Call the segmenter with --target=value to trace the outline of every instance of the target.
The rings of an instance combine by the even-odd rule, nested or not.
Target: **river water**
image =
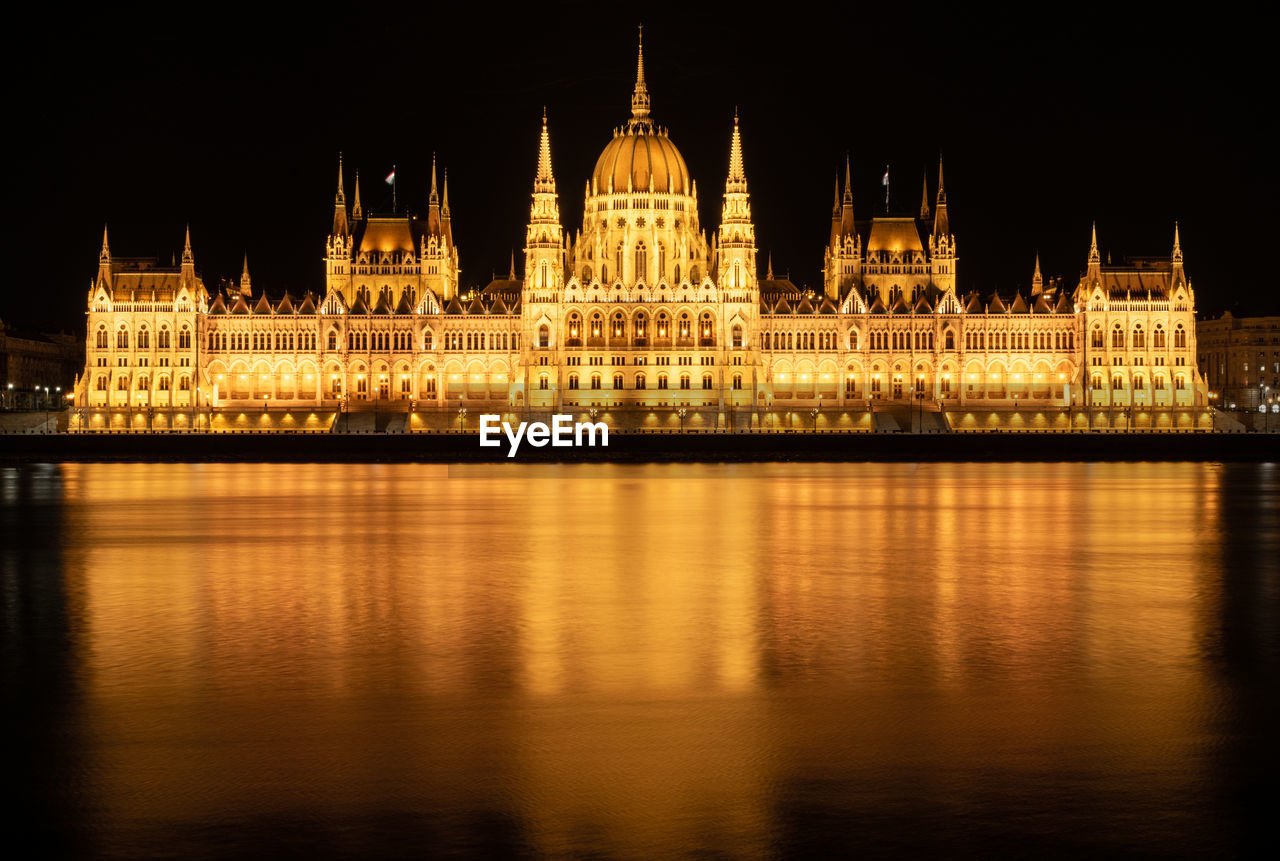
[[[0,469],[0,563],[6,760],[11,838],[38,838],[41,854],[122,858],[524,856],[616,858],[1036,854],[1236,855],[1273,836],[1280,802],[1280,468],[1273,464],[945,464],[573,465],[62,464]]]

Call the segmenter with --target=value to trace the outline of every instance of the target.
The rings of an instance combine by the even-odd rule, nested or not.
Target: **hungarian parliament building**
[[[1207,428],[1207,392],[1195,365],[1194,291],[1187,279],[1176,225],[1170,256],[1103,264],[1094,231],[1079,284],[1044,283],[1037,261],[1027,294],[1001,295],[961,288],[941,162],[931,206],[928,186],[917,215],[856,217],[849,166],[833,200],[820,293],[760,272],[741,131],[734,119],[718,228],[709,235],[700,222],[698,189],[667,130],[652,120],[641,50],[628,118],[604,147],[585,186],[582,230],[569,233],[562,225],[547,117],[543,115],[524,249],[523,272],[478,288],[462,287],[446,178],[439,189],[434,164],[426,214],[376,214],[361,207],[358,178],[347,186],[339,164],[323,291],[270,297],[252,288],[247,263],[238,285],[211,292],[198,276],[189,230],[179,266],[113,256],[105,230],[97,273],[87,297],[87,364],[72,396],[72,430],[474,430],[480,414],[575,413],[623,430],[838,430],[1119,429],[1190,430]]]

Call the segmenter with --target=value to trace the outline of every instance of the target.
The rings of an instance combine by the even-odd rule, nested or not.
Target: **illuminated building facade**
[[[849,166],[833,203],[821,291],[807,291],[759,269],[741,128],[735,116],[718,228],[709,235],[699,221],[698,188],[667,132],[652,120],[641,49],[629,117],[605,147],[584,187],[582,227],[571,235],[562,224],[547,118],[543,113],[522,270],[477,289],[463,289],[445,175],[439,195],[434,162],[426,217],[370,214],[360,205],[358,176],[349,206],[340,161],[332,229],[325,245],[325,292],[273,300],[252,290],[247,262],[237,290],[211,295],[196,274],[189,234],[179,268],[113,258],[104,234],[98,274],[88,294],[87,365],[76,391],[77,428],[347,428],[365,412],[377,415],[368,428],[418,430],[473,426],[480,413],[546,411],[592,414],[626,428],[874,430],[910,424],[920,430],[1097,427],[1188,429],[1203,427],[1206,392],[1195,364],[1194,290],[1186,277],[1176,226],[1171,257],[1103,265],[1094,231],[1084,277],[1073,287],[1043,282],[1037,261],[1028,294],[1005,297],[960,291],[941,163],[931,208],[927,183],[918,216],[856,219]]]

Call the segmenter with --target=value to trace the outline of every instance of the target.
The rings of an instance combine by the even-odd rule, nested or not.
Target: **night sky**
[[[424,212],[432,151],[447,169],[464,285],[482,287],[523,243],[542,107],[548,108],[563,223],[580,229],[583,186],[614,127],[627,119],[635,64],[635,25],[643,14],[648,84],[656,122],[668,127],[699,185],[701,221],[709,234],[718,223],[734,106],[739,107],[760,257],[801,285],[819,286],[835,175],[852,153],[858,218],[884,209],[880,177],[890,164],[894,212],[915,213],[925,169],[933,196],[942,151],[962,291],[1027,290],[1037,250],[1046,276],[1076,280],[1085,265],[1091,220],[1096,219],[1103,256],[1168,255],[1177,219],[1200,310],[1273,311],[1280,305],[1265,276],[1275,225],[1276,140],[1267,33],[1257,22],[1189,19],[1164,6],[1145,18],[1067,6],[1025,6],[1021,16],[999,16],[954,3],[938,12],[904,4],[811,8],[781,3],[768,17],[629,5],[622,13],[600,3],[551,6],[540,16],[472,3],[468,8],[363,6],[357,17],[302,10],[289,22],[218,10],[191,19],[69,15],[13,29],[4,62],[11,116],[4,236],[9,269],[0,314],[10,324],[82,331],[84,305],[105,221],[118,257],[180,254],[184,223],[190,222],[197,267],[210,287],[237,275],[247,250],[255,289],[320,292],[339,150],[348,169],[360,168],[365,207],[390,209],[386,172],[398,164],[400,206]]]

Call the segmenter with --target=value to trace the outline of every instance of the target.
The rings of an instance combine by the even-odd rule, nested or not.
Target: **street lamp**
[[[684,428],[684,422],[687,412],[685,408],[682,407],[677,410],[677,414],[680,420],[680,429],[683,434]]]

